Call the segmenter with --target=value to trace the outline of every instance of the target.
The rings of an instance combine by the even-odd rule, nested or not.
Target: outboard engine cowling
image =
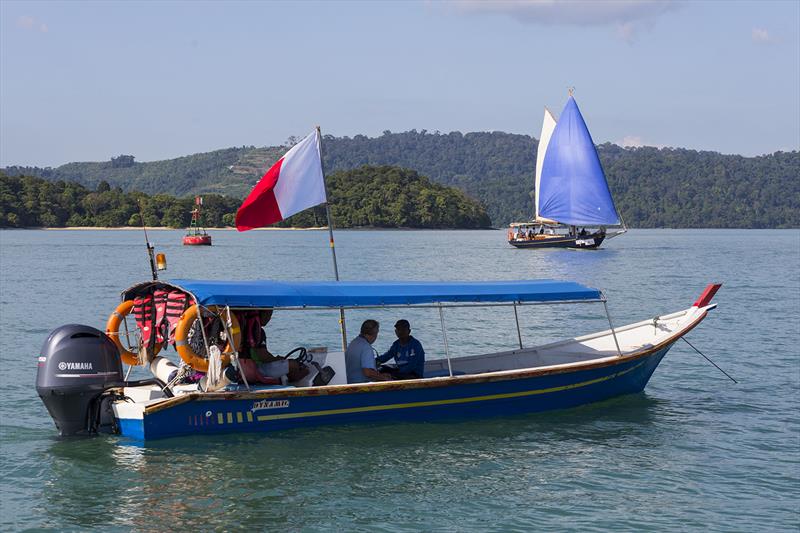
[[[115,345],[106,334],[90,326],[72,324],[62,326],[51,332],[44,344],[39,358],[36,389],[62,436],[93,432],[99,408],[96,402],[107,388],[124,384],[120,355]]]

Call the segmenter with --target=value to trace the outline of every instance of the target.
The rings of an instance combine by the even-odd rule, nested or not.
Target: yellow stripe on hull
[[[256,417],[259,422],[274,420],[301,418],[378,411],[402,409],[433,406],[459,404],[522,397],[558,392],[587,386],[603,382],[626,374],[642,366],[644,361],[628,369],[606,376],[578,383],[550,388],[499,394],[470,397],[396,404],[358,407],[298,413],[291,413],[271,415],[261,415]]]

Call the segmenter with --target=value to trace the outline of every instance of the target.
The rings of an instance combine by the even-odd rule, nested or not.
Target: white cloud
[[[770,43],[774,42],[774,38],[770,35],[769,31],[763,28],[753,28],[751,34],[752,41],[758,44],[763,44]]]
[[[462,13],[503,15],[511,17],[523,23],[546,25],[600,26],[615,26],[618,37],[630,43],[634,41],[640,27],[653,25],[656,19],[663,14],[681,7],[681,3],[675,0],[496,0],[492,1],[470,0],[455,0],[450,4]]]
[[[623,40],[629,43],[635,42],[636,36],[636,25],[630,21],[626,23],[617,25],[617,35]]]
[[[25,15],[17,18],[16,23],[16,27],[26,30],[33,31],[37,31],[43,33],[48,33],[48,28],[47,24],[38,21],[33,17]]]
[[[640,147],[644,146],[644,142],[642,141],[641,137],[637,136],[625,136],[622,140],[615,144],[625,147]]]
[[[652,143],[645,142],[640,136],[632,135],[624,136],[622,140],[615,143],[616,144],[623,147],[639,148],[641,147],[648,146],[658,148],[664,148],[666,145],[660,145]]]
[[[33,29],[35,22],[35,18],[28,16],[19,16],[16,22],[17,27],[24,29]]]

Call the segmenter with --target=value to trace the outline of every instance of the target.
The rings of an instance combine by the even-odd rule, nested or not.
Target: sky
[[[235,146],[270,146],[283,144],[290,136],[303,137],[319,124],[324,134],[380,136],[384,131],[502,131],[539,137],[544,106],[560,115],[570,86],[596,143],[611,142],[628,146],[680,147],[749,156],[800,149],[800,1],[696,1],[646,0],[610,1],[558,0],[313,2],[136,2],[21,2],[2,0],[0,4],[0,165],[56,166],[73,161],[102,161],[121,154],[135,155],[137,161],[154,161]]]

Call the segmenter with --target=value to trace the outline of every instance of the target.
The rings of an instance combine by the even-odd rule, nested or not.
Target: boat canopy
[[[620,221],[593,141],[574,98],[570,96],[549,140],[542,166],[538,195],[537,216],[554,220],[564,224],[579,226],[595,226],[618,225]]]
[[[479,303],[545,303],[603,301],[600,290],[569,281],[534,280],[473,282],[469,281],[447,282],[413,281],[363,281],[359,282],[311,281],[288,282],[267,280],[229,281],[176,279],[165,282],[148,282],[134,286],[123,292],[123,299],[128,299],[154,285],[164,288],[171,287],[190,293],[202,305],[226,305],[238,308],[320,308],[398,306],[428,304]]]

